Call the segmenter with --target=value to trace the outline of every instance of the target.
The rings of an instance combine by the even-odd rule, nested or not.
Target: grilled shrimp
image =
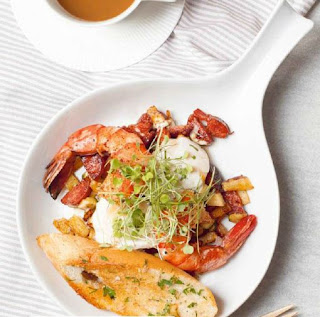
[[[180,244],[167,243],[163,243],[159,245],[160,254],[164,260],[185,271],[194,271],[198,273],[202,273],[214,270],[224,265],[239,249],[243,244],[254,229],[255,229],[257,222],[256,216],[251,215],[244,218],[235,225],[224,237],[220,246],[214,245],[207,245],[199,248],[199,253],[195,246],[193,254],[184,254],[182,248],[184,247],[184,243]]]
[[[49,191],[53,199],[56,199],[69,177],[73,171],[74,162],[77,156],[96,156],[97,154],[101,157],[105,157],[116,158],[123,162],[135,164],[144,164],[146,149],[140,137],[133,133],[129,132],[122,128],[114,127],[107,127],[100,124],[96,124],[85,127],[71,134],[67,141],[56,154],[46,168],[46,172],[44,176],[43,183],[44,188]],[[93,157],[89,164],[105,164],[105,160],[98,160]]]

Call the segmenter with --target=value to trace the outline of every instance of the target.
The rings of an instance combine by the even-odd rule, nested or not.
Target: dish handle
[[[226,71],[227,77],[233,81],[238,87],[240,81],[250,89],[254,88],[256,92],[261,91],[263,95],[272,76],[282,62],[290,52],[298,43],[313,27],[313,22],[299,15],[286,1],[282,0],[277,5],[273,12],[252,44],[241,58]]]

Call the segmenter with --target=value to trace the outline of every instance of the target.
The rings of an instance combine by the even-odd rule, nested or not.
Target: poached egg
[[[186,178],[181,181],[181,187],[184,189],[196,190],[200,188],[205,184],[205,180],[210,168],[210,162],[207,152],[203,149],[198,144],[183,136],[181,136],[176,139],[169,139],[163,151],[160,155],[166,155],[167,158],[180,159],[176,161],[174,159],[171,163],[181,165],[187,165],[192,167],[192,171],[188,174]],[[142,249],[155,247],[151,242],[146,239],[124,240],[124,238],[115,238],[113,234],[113,222],[119,215],[120,207],[116,204],[111,204],[105,199],[101,197],[96,206],[96,209],[91,219],[92,224],[95,231],[95,240],[101,244],[105,244],[119,248],[130,247],[133,249]],[[145,208],[149,208],[146,205]]]
[[[119,216],[120,206],[116,204],[111,204],[105,199],[101,197],[96,205],[96,209],[91,219],[91,222],[95,231],[95,239],[98,243],[105,244],[119,248],[130,247],[133,249],[138,249],[151,248],[155,246],[150,243],[152,242],[142,239],[129,240],[122,238],[115,238],[113,234],[113,221]]]
[[[169,139],[164,148],[162,155],[166,154],[166,158],[175,159],[183,158],[177,161],[172,161],[173,164],[182,165],[187,165],[192,167],[192,171],[188,174],[186,178],[181,181],[182,188],[187,189],[195,190],[201,188],[205,184],[205,180],[208,173],[210,169],[210,163],[209,158],[207,152],[196,143],[184,136],[180,136],[175,139]]]

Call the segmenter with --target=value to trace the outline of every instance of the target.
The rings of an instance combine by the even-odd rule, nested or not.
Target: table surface
[[[319,146],[320,124],[320,7],[319,2],[308,16],[316,23],[314,29],[294,50],[279,68],[272,80],[266,93],[263,112],[266,135],[274,162],[279,182],[281,201],[281,218],[279,236],[275,253],[268,272],[258,288],[250,298],[232,317],[256,317],[275,309],[292,303],[298,306],[303,316],[320,316],[320,271],[318,267],[320,260],[320,249],[318,245],[320,222],[320,197],[318,193],[320,186],[320,150]],[[36,85],[44,90],[39,95],[44,106],[39,120],[34,119],[34,125],[26,128],[25,134],[30,142],[49,118],[60,108],[71,100],[87,91],[89,85],[76,74],[73,79],[78,81],[81,88],[74,91],[66,85],[51,83],[63,92],[58,97],[45,90],[51,79],[44,77]],[[23,286],[29,283],[37,285],[24,262],[24,257],[18,244],[14,244],[17,250],[3,257],[4,261],[0,265],[8,265],[8,270],[12,267],[12,272],[8,278],[14,280],[14,265],[22,265],[26,267],[21,275],[25,280],[19,285],[12,285],[12,289],[3,290],[0,285],[0,295],[2,290],[11,301],[4,304],[0,296],[0,310],[17,311],[22,317],[22,312],[45,315],[44,311],[36,310],[28,306],[19,296],[19,305],[17,301],[19,292],[23,292]],[[19,133],[12,129],[12,141],[5,149],[10,149],[10,146],[20,146],[19,157],[11,162],[20,164],[30,144],[19,142]],[[52,313],[60,311],[39,287],[35,294],[26,294],[26,299],[38,298]],[[16,106],[6,110],[5,114],[20,121],[20,126],[23,126],[23,117],[15,116],[20,106]],[[6,100],[15,97],[21,87],[17,85],[9,89],[1,103],[5,104]],[[26,107],[30,107],[25,116],[36,116],[30,105],[35,101],[26,93]],[[12,227],[12,236],[17,233],[15,221],[6,220]],[[29,50],[31,55],[35,54],[24,39],[23,45]],[[15,185],[8,184],[8,192],[15,192]],[[50,64],[43,59],[39,67],[46,67]],[[63,71],[61,76],[70,80],[69,73]],[[6,204],[14,210],[14,201]],[[55,65],[50,65],[56,72],[60,69]],[[0,247],[6,240],[1,237]],[[32,89],[33,80],[27,89]],[[21,262],[13,263],[14,258]],[[35,69],[34,78],[38,76]]]
[[[319,193],[320,181],[320,75],[320,7],[319,2],[308,15],[315,23],[314,29],[292,52],[278,69],[269,85],[265,96],[263,113],[266,136],[274,163],[279,183],[281,202],[281,219],[276,250],[268,272],[258,288],[250,298],[232,317],[255,317],[291,303],[297,305],[302,316],[320,316],[320,272],[319,268],[320,256],[319,242],[320,238],[320,197]]]

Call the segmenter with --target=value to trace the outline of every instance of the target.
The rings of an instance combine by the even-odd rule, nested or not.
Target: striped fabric
[[[12,14],[9,1],[0,0],[0,150],[0,168],[1,172],[0,191],[0,316],[56,315],[63,312],[45,293],[39,285],[30,270],[20,246],[15,218],[15,200],[17,184],[23,161],[30,145],[35,137],[53,115],[72,100],[95,88],[111,83],[131,79],[157,77],[191,77],[206,76],[230,66],[243,52],[259,31],[275,4],[277,0],[187,0],[184,12],[181,20],[169,39],[155,54],[143,61],[126,69],[107,73],[85,73],[64,68],[47,60],[28,42],[17,25]],[[306,14],[316,0],[291,0],[293,7],[302,14]]]

